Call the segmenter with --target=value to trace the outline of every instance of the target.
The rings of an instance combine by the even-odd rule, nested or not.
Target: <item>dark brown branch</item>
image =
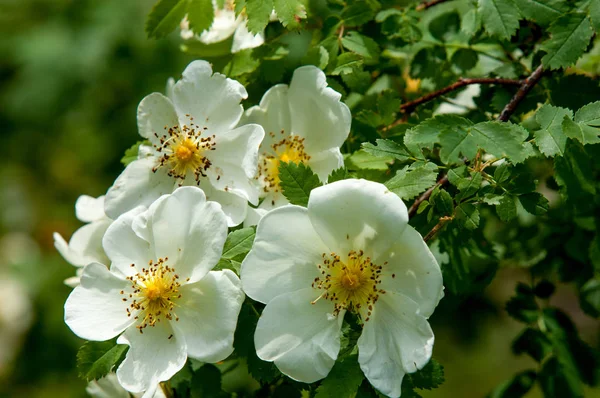
[[[445,185],[448,181],[447,175],[438,180],[439,181],[435,185],[431,187],[420,196],[414,202],[411,206],[408,211],[409,218],[413,216],[422,202],[429,199],[433,191],[436,187]]]
[[[501,113],[498,119],[500,121],[506,122],[514,112],[518,105],[537,83],[541,78],[543,74],[543,67],[541,64],[522,84],[517,92],[510,101],[505,107]]]
[[[453,217],[441,217],[438,222],[424,238],[423,238],[425,242],[427,242],[435,236],[436,234],[445,224],[453,219]]]
[[[428,8],[443,2],[448,1],[446,0],[432,0],[419,4],[416,8],[416,10],[419,11],[424,10]]]

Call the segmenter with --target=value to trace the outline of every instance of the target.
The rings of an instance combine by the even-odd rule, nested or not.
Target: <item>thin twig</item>
[[[433,191],[436,187],[445,185],[448,181],[447,175],[438,180],[439,181],[435,185],[431,187],[420,196],[414,202],[411,206],[408,211],[409,218],[413,216],[422,202],[429,199]]]
[[[416,8],[417,11],[421,11],[438,4],[446,1],[448,0],[433,0],[423,3],[419,4]]]
[[[435,236],[435,235],[445,224],[453,219],[453,217],[446,216],[440,218],[438,223],[431,229],[427,235],[423,238],[425,242],[427,242]]]
[[[497,120],[504,122],[508,121],[518,105],[537,83],[541,78],[543,74],[543,67],[541,64],[522,84],[520,88],[507,105],[506,105]]]

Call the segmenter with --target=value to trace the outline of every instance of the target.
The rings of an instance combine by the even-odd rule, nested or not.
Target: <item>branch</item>
[[[421,11],[438,4],[446,1],[448,0],[433,0],[423,3],[419,4],[416,8],[417,11]]]
[[[449,217],[447,216],[445,217],[441,217],[438,222],[424,238],[423,238],[425,242],[427,242],[435,236],[435,235],[445,224],[453,219],[453,217]]]
[[[431,195],[433,191],[436,187],[445,185],[448,181],[447,175],[438,180],[439,181],[435,185],[431,187],[420,196],[414,202],[411,206],[408,211],[409,218],[413,216],[417,211],[419,206],[423,201],[428,200]]]
[[[520,88],[510,101],[505,107],[499,116],[498,120],[504,122],[508,121],[510,117],[514,112],[518,105],[537,83],[541,78],[543,74],[543,67],[541,64],[522,84]]]

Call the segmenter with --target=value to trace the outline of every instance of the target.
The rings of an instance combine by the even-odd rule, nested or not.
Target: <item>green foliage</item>
[[[483,26],[490,35],[497,36],[501,39],[510,39],[510,37],[514,35],[519,25],[520,11],[513,0],[478,0],[478,10],[481,15]]]
[[[285,27],[289,29],[297,29],[300,25],[300,20],[306,18],[306,12],[304,4],[299,0],[274,0],[273,2],[274,8],[279,20],[283,25]]]
[[[525,18],[536,22],[542,25],[549,25],[567,11],[568,11],[568,5],[562,0],[521,0],[516,2],[516,3],[522,14]]]
[[[280,184],[283,193],[288,201],[292,204],[298,205],[306,207],[311,190],[321,185],[321,183],[317,175],[307,166],[302,163],[297,164],[292,162],[280,162],[279,167],[279,172]]]
[[[357,355],[353,355],[346,358],[342,361],[335,364],[329,374],[317,389],[315,397],[318,398],[327,398],[340,396],[349,397],[355,395],[364,377],[362,370],[359,367]]]
[[[362,143],[362,149],[366,152],[377,157],[387,158],[392,157],[402,161],[408,160],[411,156],[410,154],[402,145],[390,140],[380,139],[376,139],[376,145],[369,143]]]
[[[438,172],[438,167],[432,163],[414,163],[410,166],[407,166],[397,172],[396,175],[385,183],[386,187],[391,191],[395,193],[403,199],[408,200],[413,198],[436,183]]]
[[[189,0],[159,0],[154,6],[147,18],[145,30],[149,38],[162,38],[178,27],[188,10]]]
[[[590,22],[586,14],[582,13],[570,13],[562,16],[552,23],[549,29],[551,37],[541,45],[541,49],[547,53],[542,59],[544,66],[550,69],[556,69],[568,67],[576,62],[583,54],[588,45],[593,34],[593,30]]]
[[[229,234],[225,242],[222,255],[220,260],[215,269],[223,269],[225,268],[234,270],[235,272],[239,274],[241,263],[251,248],[255,237],[255,230],[251,227],[244,228],[233,231]]]
[[[140,145],[144,145],[148,143],[150,143],[146,141],[138,141],[133,145],[125,151],[124,156],[120,159],[121,162],[125,167],[135,160],[139,159],[138,158],[139,149]]]
[[[274,5],[274,0],[245,0],[246,6],[246,10],[248,17],[248,30],[253,33],[259,33],[264,30],[269,22],[270,14],[273,9]]]
[[[129,347],[127,345],[117,344],[113,341],[98,342],[88,341],[80,348],[77,354],[77,365],[80,377],[87,381],[97,380],[105,376],[116,368],[122,362]]]
[[[214,398],[227,395],[221,391],[221,373],[218,368],[210,364],[204,364],[201,368],[194,373],[191,382],[190,394],[191,398]]]
[[[211,0],[189,0],[189,4],[187,10],[187,19],[188,19],[190,28],[196,33],[200,33],[210,28],[214,18],[214,11]]]

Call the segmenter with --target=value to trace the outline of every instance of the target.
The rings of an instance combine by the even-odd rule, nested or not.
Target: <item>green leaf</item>
[[[255,236],[255,230],[251,227],[235,230],[228,235],[223,249],[222,258],[229,260],[236,260],[241,262],[252,247]]]
[[[269,22],[270,16],[274,6],[273,0],[246,0],[246,11],[248,19],[247,24],[248,30],[252,33],[256,34],[261,33]]]
[[[359,55],[351,52],[347,52],[342,54],[337,57],[337,63],[335,69],[330,73],[333,75],[348,74],[353,72],[363,64],[363,58]]]
[[[531,154],[524,142],[529,133],[523,127],[511,123],[491,122],[485,122],[474,125],[467,131],[474,139],[469,142],[465,139],[462,146],[464,147],[473,143],[491,154],[499,158],[505,157],[514,163],[518,163],[522,162]],[[474,157],[474,151],[471,147],[471,152]]]
[[[550,340],[545,335],[545,334],[538,329],[530,328],[526,328],[513,342],[511,346],[512,350],[516,355],[527,354],[538,362],[542,362],[543,359],[552,352],[552,346]]]
[[[189,22],[189,25],[193,32],[199,34],[208,29],[209,29],[213,22],[214,16],[214,8],[211,0],[188,0],[189,4],[187,12],[187,18]]]
[[[186,15],[189,2],[188,0],[159,0],[153,7],[146,20],[145,30],[149,38],[162,38],[178,27],[185,16]]]
[[[481,27],[481,17],[478,12],[476,8],[472,8],[464,14],[461,19],[461,31],[469,37],[473,36],[478,32]]]
[[[496,207],[496,211],[500,219],[504,222],[509,221],[517,216],[517,210],[515,202],[515,198],[509,194],[501,196],[500,202]]]
[[[326,68],[329,63],[329,52],[322,46],[317,46],[309,49],[306,55],[302,60],[303,64],[310,65],[314,65],[323,70]]]
[[[439,139],[441,148],[440,153],[440,158],[442,162],[446,164],[457,163],[462,163],[464,156],[468,159],[474,158],[477,152],[477,143],[471,133],[471,126],[463,125],[451,130],[445,130],[440,134]]]
[[[570,13],[562,16],[550,25],[548,30],[551,35],[549,39],[543,42],[540,48],[548,53],[542,58],[542,62],[545,68],[554,69],[565,68],[575,63],[585,51],[593,34],[593,30],[586,14],[580,13]]]
[[[463,200],[473,195],[480,189],[483,179],[481,173],[475,172],[468,178],[460,178],[457,182],[455,179],[453,185],[456,185],[459,190],[460,190],[460,194],[456,196],[457,201]]]
[[[114,340],[101,342],[89,341],[79,348],[77,355],[77,366],[80,377],[87,381],[97,380],[105,376],[109,373],[122,362],[129,347],[128,345],[116,344]]]
[[[397,171],[396,175],[386,182],[385,184],[387,188],[405,200],[409,200],[436,184],[438,172],[438,166],[431,162],[423,163],[418,162]]]
[[[560,364],[557,358],[552,358],[545,362],[539,375],[539,382],[542,391],[545,397],[584,397],[583,392],[583,388],[578,376],[574,370],[570,367],[565,367],[564,365]]]
[[[478,11],[481,16],[484,28],[488,34],[507,40],[513,36],[519,26],[520,12],[513,0],[478,0]]]
[[[275,11],[280,22],[288,29],[297,29],[300,25],[300,20],[306,18],[306,10],[304,4],[299,0],[275,0],[273,2]]]
[[[534,132],[536,143],[542,153],[548,157],[552,157],[556,155],[564,155],[567,137],[563,132],[562,124],[565,117],[571,119],[573,115],[571,110],[564,108],[556,107],[546,104],[541,107],[536,113],[536,121],[540,124],[540,129]]]
[[[394,157],[390,156],[383,156],[381,153],[376,156],[364,150],[357,151],[346,159],[348,168],[352,170],[360,169],[383,170],[387,170],[390,163],[393,161]]]
[[[288,163],[284,162],[280,162],[279,167],[279,171],[280,185],[284,195],[288,201],[292,204],[298,205],[306,207],[311,190],[322,185],[317,175],[307,166],[302,163],[297,164],[292,162]]]
[[[390,140],[384,139],[376,139],[376,145],[367,142],[362,144],[362,149],[366,152],[376,157],[382,157],[388,159],[391,157],[395,158],[401,161],[406,161],[411,157],[407,150],[400,144]]]
[[[596,318],[600,317],[600,279],[596,278],[597,279],[591,279],[582,286],[580,292],[580,304],[583,311],[587,314],[591,316]]]
[[[191,389],[190,393],[191,398],[215,398],[221,396],[221,373],[217,367],[211,364],[204,364],[201,368],[194,372],[191,383]]]
[[[380,51],[379,46],[372,38],[363,35],[355,31],[351,31],[342,38],[342,44],[346,49],[364,57],[365,59],[369,59],[374,61],[378,59]]]
[[[460,48],[452,55],[451,62],[459,68],[463,72],[467,71],[475,67],[479,59],[478,54],[474,50],[470,49]]]
[[[539,310],[535,300],[535,296],[531,288],[523,283],[518,283],[515,296],[510,298],[506,305],[506,310],[510,316],[522,322],[529,323],[533,323],[539,318]]]
[[[537,376],[536,372],[532,370],[526,370],[518,373],[511,379],[501,384],[490,394],[488,398],[520,398],[524,396],[529,392],[536,382]]]
[[[590,4],[589,9],[589,14],[595,30],[596,30],[596,33],[600,32],[600,1],[596,0],[592,0]]]
[[[576,112],[574,122],[578,124],[580,132],[576,137],[571,137],[577,139],[584,144],[594,144],[600,142],[600,100],[583,106]]]
[[[327,182],[330,183],[350,178],[348,171],[345,167],[342,167],[332,171],[330,175],[328,177]]]
[[[138,159],[138,157],[139,149],[140,145],[150,145],[150,143],[147,139],[143,141],[139,141],[137,142],[125,151],[124,156],[120,159],[121,163],[125,166],[129,165],[132,162]]]
[[[555,158],[554,162],[555,170],[555,178],[560,188],[560,193],[577,212],[585,212],[592,209],[595,197],[597,193],[593,175],[592,159],[586,152],[583,146],[574,140],[568,140],[564,156]]]
[[[443,366],[438,362],[432,358],[422,369],[416,372],[409,375],[405,375],[405,377],[410,377],[411,383],[415,388],[430,390],[439,387],[445,381],[444,370]]]
[[[316,392],[315,398],[350,397],[355,395],[364,377],[364,375],[358,363],[357,356],[353,355],[346,358],[344,361],[336,363],[326,378],[321,383]]]
[[[479,212],[477,208],[473,205],[469,203],[461,203],[455,210],[456,215],[456,219],[459,225],[469,230],[473,230],[477,228],[479,224],[480,218]]]
[[[374,19],[376,12],[382,7],[377,1],[371,0],[362,0],[360,1],[356,1],[352,3],[342,11],[341,17],[345,26],[350,27],[358,26],[366,23],[373,19]]]
[[[196,56],[205,58],[212,57],[218,57],[231,54],[233,39],[233,35],[230,37],[220,42],[209,44],[205,44],[192,38],[183,42],[180,47],[182,52]]]
[[[411,152],[418,153],[420,148],[427,148],[432,150],[435,143],[440,142],[440,134],[445,132],[450,136],[454,135],[458,136],[468,127],[474,124],[470,121],[457,115],[446,114],[433,117],[406,131],[404,139],[404,143]]]
[[[451,195],[445,190],[438,187],[430,197],[431,202],[436,209],[441,215],[448,216],[452,215],[454,212],[454,203]]]
[[[521,13],[526,19],[534,21],[544,26],[548,25],[564,14],[569,8],[567,4],[564,0],[518,0],[516,3],[520,9]]]
[[[549,202],[542,194],[535,192],[530,193],[519,196],[519,200],[526,211],[534,215],[540,216],[544,214],[548,211],[549,207]]]
[[[377,99],[377,107],[381,116],[383,125],[388,125],[392,123],[396,118],[396,114],[399,109],[401,104],[401,100],[397,96],[395,92],[391,90],[384,90]]]
[[[229,63],[225,66],[224,70],[228,77],[238,77],[242,75],[254,72],[260,64],[260,60],[253,58],[253,49],[246,49],[237,52],[233,54],[232,58]]]

